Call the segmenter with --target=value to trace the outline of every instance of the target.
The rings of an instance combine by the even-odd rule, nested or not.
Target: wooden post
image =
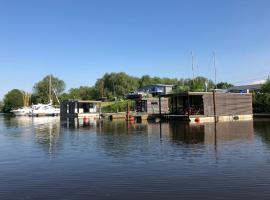
[[[190,115],[190,101],[189,92],[187,93],[188,101],[188,118]]]
[[[177,106],[178,104],[178,97],[176,95],[174,101],[175,106],[174,111],[177,115],[178,112]]]
[[[101,117],[101,101],[99,104],[99,120]]]
[[[126,120],[129,121],[130,120],[129,117],[130,112],[129,103],[129,99],[127,102],[127,111]]]
[[[76,101],[77,113],[79,116],[79,103],[77,102]]]
[[[161,97],[159,95],[159,114],[161,120]]]

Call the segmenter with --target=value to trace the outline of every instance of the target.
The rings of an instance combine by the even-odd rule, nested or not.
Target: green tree
[[[49,94],[50,86],[49,88],[50,82],[50,78],[51,76],[52,90],[52,94],[56,93],[57,97],[59,94],[59,96],[64,92],[65,88],[65,82],[62,80],[58,79],[58,78],[51,75],[49,75],[45,77],[40,81],[34,85],[33,92],[33,97],[32,99],[34,103],[48,103],[49,101]],[[54,104],[56,101],[55,95],[52,95],[53,99]]]
[[[157,84],[163,84],[172,85],[176,85],[178,84],[178,80],[176,79],[166,78],[154,77],[150,77],[149,75],[146,75],[142,76],[139,80],[139,87],[143,87],[148,85]]]
[[[255,113],[269,113],[270,111],[270,81],[268,78],[267,81],[263,84],[261,88],[261,92],[253,94],[253,108]]]
[[[153,80],[152,79],[149,75],[145,75],[141,77],[139,81],[139,87],[143,87],[149,85],[154,84]]]
[[[82,86],[78,88],[71,88],[69,91],[69,98],[71,99],[88,100],[96,99],[97,97],[97,92],[95,88],[93,87]]]
[[[226,82],[220,82],[217,84],[217,88],[220,89],[227,89],[233,87],[234,85],[230,83]]]
[[[265,112],[269,113],[270,111],[270,93],[257,93],[259,94],[254,94],[253,99],[253,109],[255,113],[267,113]]]
[[[270,93],[270,79],[266,79],[268,80],[262,85],[261,90],[263,93]]]
[[[123,98],[127,95],[126,94],[137,89],[139,86],[138,78],[131,76],[130,76],[125,73],[122,72],[118,73],[109,73],[111,74],[106,73],[101,79],[98,79],[95,85],[96,90],[99,97],[105,96],[110,99],[113,99],[114,97]]]
[[[188,87],[189,85],[190,91],[199,92],[207,91],[206,90],[206,88],[207,86],[207,90],[212,89],[216,88],[215,87],[215,85],[213,81],[208,79],[204,77],[197,77],[193,79],[189,79],[187,82]]]
[[[13,109],[17,109],[18,108],[23,107],[23,95],[21,91],[17,89],[14,89],[10,91],[4,96],[4,101],[3,112],[8,113]]]
[[[0,112],[3,112],[3,109],[4,105],[2,101],[0,101]]]

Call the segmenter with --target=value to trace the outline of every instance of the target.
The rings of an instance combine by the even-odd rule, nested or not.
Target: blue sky
[[[217,75],[217,81],[227,81],[237,84],[251,83],[265,78],[270,72],[270,0],[226,0],[222,1],[192,0],[183,1],[179,0],[85,0],[46,0],[42,1],[18,0],[0,0],[0,67],[1,71],[0,88],[0,100],[9,89],[16,88],[31,91],[33,84],[48,74],[53,74],[66,81],[67,89],[84,85],[93,85],[97,79],[107,72],[117,72],[122,71],[135,76],[146,75],[177,78],[192,77],[190,52],[193,51],[196,69],[195,74],[214,79],[214,71],[212,63],[212,52],[216,51]]]

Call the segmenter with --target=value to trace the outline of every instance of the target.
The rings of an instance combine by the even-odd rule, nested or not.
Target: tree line
[[[216,86],[213,81],[204,77],[197,77],[193,79],[185,79],[152,77],[147,75],[140,77],[131,76],[123,72],[118,73],[107,73],[103,75],[103,77],[99,78],[93,86],[81,86],[77,88],[72,88],[65,92],[66,86],[64,81],[52,75],[48,75],[38,82],[34,84],[32,93],[27,104],[48,103],[50,98],[49,93],[50,90],[49,85],[50,78],[51,76],[52,92],[52,100],[55,105],[58,101],[57,96],[60,101],[68,99],[90,100],[93,99],[107,99],[108,101],[116,99],[124,99],[128,93],[136,90],[147,85],[156,84],[162,84],[175,85],[175,89],[177,92],[192,91],[203,91],[215,88],[224,89],[234,86],[232,84],[224,82],[218,83]],[[0,101],[0,106],[3,112],[9,112],[13,109],[25,106],[26,93],[18,89],[13,89],[5,95],[2,104]]]
[[[268,80],[262,85],[261,90],[261,91],[253,95],[253,108],[254,112],[259,113],[270,113],[270,79],[266,79]]]

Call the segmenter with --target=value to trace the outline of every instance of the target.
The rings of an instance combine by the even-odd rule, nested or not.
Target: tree
[[[202,92],[210,89],[214,89],[215,87],[215,85],[213,81],[208,79],[204,77],[197,77],[193,79],[189,79],[187,82],[188,85],[190,89],[190,91],[198,92]]]
[[[95,88],[93,87],[82,86],[78,88],[72,88],[69,90],[69,94],[68,95],[70,99],[88,100],[89,100],[98,98],[97,97],[97,92]]]
[[[59,79],[56,77],[52,76],[52,75],[48,75],[45,77],[40,81],[34,85],[33,92],[33,102],[36,103],[48,103],[49,101],[49,94],[50,86],[49,88],[50,82],[50,76],[51,76],[52,89],[52,94],[55,92],[57,95],[61,95],[64,92],[65,88],[65,83],[64,81]],[[57,102],[56,101],[55,95],[52,95],[53,97],[53,102]]]
[[[3,112],[3,107],[4,105],[2,101],[0,101],[0,112]]]
[[[261,88],[261,92],[257,93],[256,92],[253,96],[253,106],[254,112],[259,113],[269,113],[270,111],[270,79],[266,79],[268,80],[263,84]]]
[[[263,93],[270,93],[270,79],[266,79],[268,80],[262,85],[261,90]]]
[[[217,88],[220,89],[227,89],[233,87],[234,85],[230,83],[226,82],[221,82],[217,84]]]
[[[12,109],[16,109],[22,107],[23,107],[23,94],[20,90],[16,89],[14,89],[10,91],[4,96],[4,101],[3,112],[7,113],[11,111]]]
[[[139,79],[135,77],[127,75],[126,73],[121,72],[119,73],[109,73],[111,74],[106,73],[101,79],[98,79],[95,85],[96,90],[99,97],[103,97],[104,96],[108,98],[109,99],[113,99],[114,97],[123,98],[130,92],[135,90],[138,89],[139,85]]]
[[[269,113],[270,111],[270,93],[258,93],[253,95],[253,108],[254,112],[259,113],[267,113],[265,112]]]

